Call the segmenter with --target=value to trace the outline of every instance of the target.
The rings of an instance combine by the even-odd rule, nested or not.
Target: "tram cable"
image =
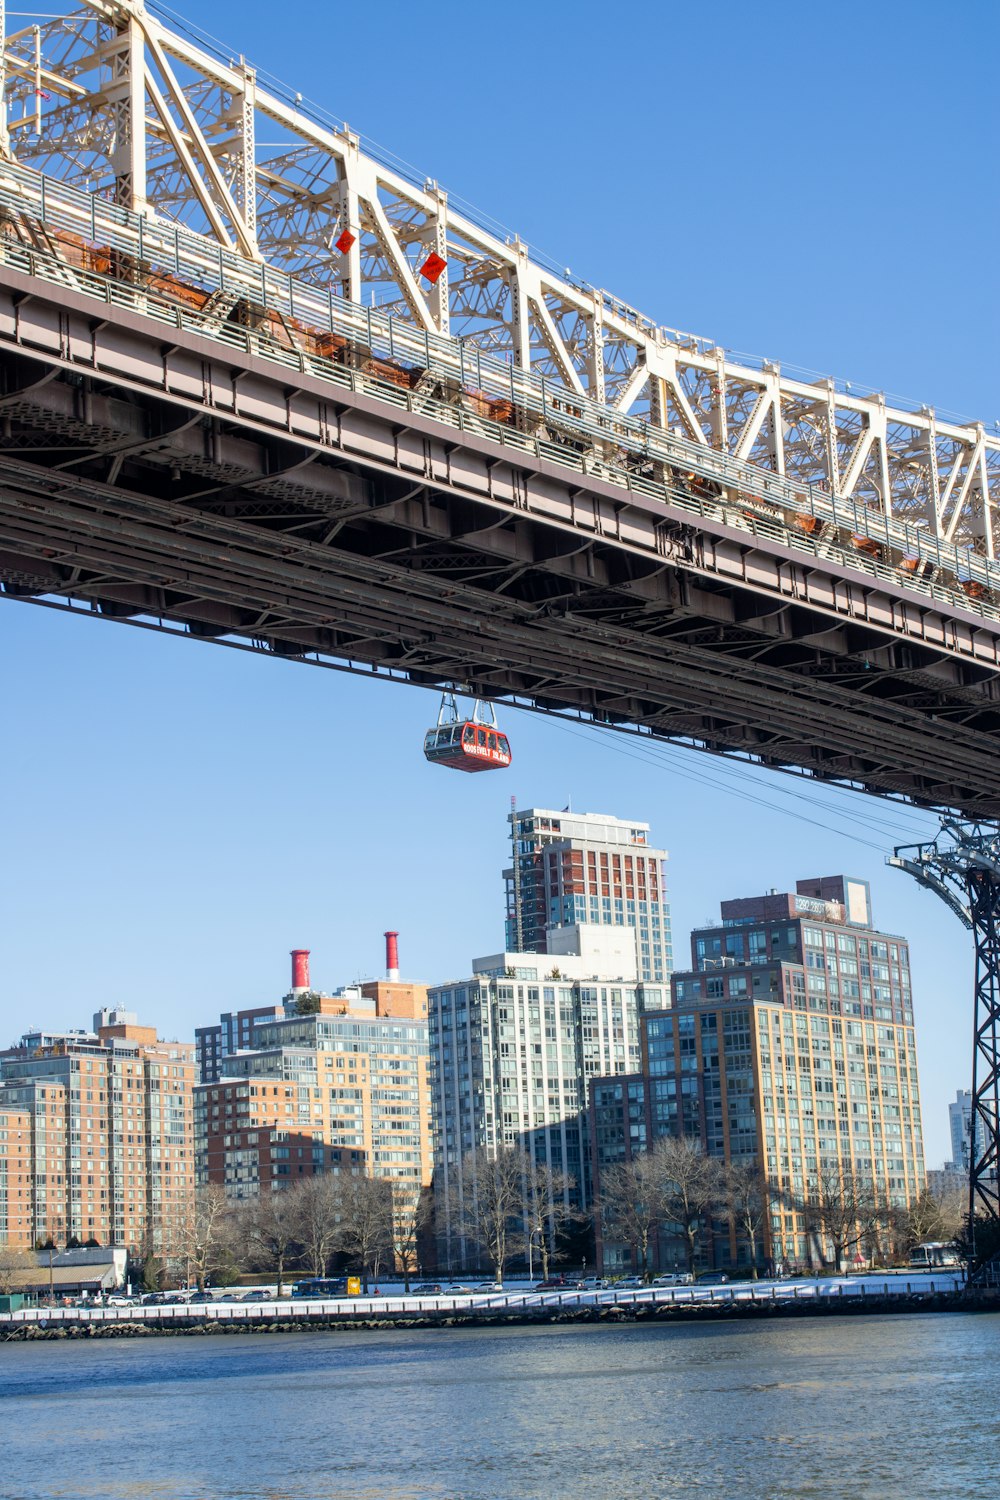
[[[835,826],[762,795],[760,788],[746,790],[736,782],[755,784],[756,778],[752,771],[717,760],[712,769],[719,774],[712,775],[707,768],[688,764],[682,748],[649,740],[626,744],[616,730],[606,729],[605,734],[617,736],[611,747],[616,753],[661,769],[666,769],[697,784],[722,791],[763,808],[842,836],[882,854],[886,844],[866,837],[843,826]],[[888,838],[895,837],[901,829],[909,839],[915,836],[913,826],[872,813],[859,813],[837,806],[795,788],[773,787],[774,792],[868,829],[881,826]],[[593,725],[578,729],[558,715],[550,715],[563,731],[580,739],[593,740],[593,730],[605,726]],[[843,788],[846,795],[853,795],[848,788]]]
[[[861,813],[845,806],[835,806],[819,795],[776,783],[770,789],[774,794],[800,801],[815,809],[826,811],[856,823],[867,829],[878,826],[893,838],[903,834],[908,837],[914,837],[914,825],[885,817],[874,811]],[[721,776],[757,786],[757,773],[733,762],[717,759],[713,767]],[[656,744],[656,750],[667,764],[679,766],[688,759],[682,747]],[[822,788],[823,792],[842,793],[845,798],[856,798],[858,794],[850,789],[829,785]],[[811,782],[805,779],[805,786],[813,786]]]

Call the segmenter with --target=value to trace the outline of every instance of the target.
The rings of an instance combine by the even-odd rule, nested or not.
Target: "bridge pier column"
[[[1000,873],[974,866],[967,871],[967,885],[976,951],[972,1110],[970,1140],[970,1192],[969,1205],[971,1232],[975,1236],[975,1216],[978,1212],[1000,1220],[1000,1050]]]

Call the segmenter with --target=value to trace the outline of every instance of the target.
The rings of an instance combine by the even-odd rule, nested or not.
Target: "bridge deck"
[[[251,641],[277,654],[377,667],[417,682],[460,684],[481,695],[517,698],[628,725],[982,817],[1000,816],[1000,626],[987,559],[980,598],[970,598],[943,566],[916,579],[900,570],[902,539],[881,516],[876,556],[863,550],[865,516],[837,517],[831,496],[785,493],[787,482],[703,450],[690,470],[667,446],[638,473],[623,442],[582,452],[565,441],[568,425],[498,422],[439,375],[402,384],[365,338],[346,362],[282,344],[257,327],[164,305],[148,288],[61,264],[52,254],[6,240],[0,265],[0,421],[0,572],[8,595],[82,600],[109,617],[163,621],[202,637]]]

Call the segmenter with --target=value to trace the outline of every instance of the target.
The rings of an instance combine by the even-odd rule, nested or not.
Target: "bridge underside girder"
[[[333,388],[178,332],[159,344],[139,316],[99,323],[88,305],[4,271],[0,299],[0,579],[11,597],[72,599],[112,618],[164,622],[199,636],[254,643],[279,655],[379,667],[419,683],[457,685],[493,698],[513,697],[674,738],[981,817],[1000,817],[1000,642],[992,622],[918,600],[854,571],[837,555],[803,557],[727,524],[693,527],[689,515],[492,445],[356,391]]]

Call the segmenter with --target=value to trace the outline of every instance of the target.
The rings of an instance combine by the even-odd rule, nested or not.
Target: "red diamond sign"
[[[431,284],[436,284],[446,267],[447,262],[435,252],[432,252],[419,269],[419,273]]]
[[[356,241],[356,236],[348,229],[344,229],[340,236],[335,242],[335,246],[341,254],[345,254],[349,251]]]

